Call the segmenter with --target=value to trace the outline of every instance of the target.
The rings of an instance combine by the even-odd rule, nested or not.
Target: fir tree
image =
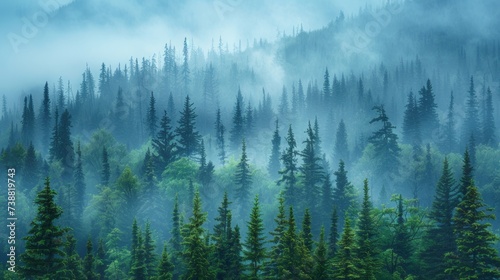
[[[454,232],[456,236],[457,251],[454,253],[448,253],[446,256],[450,266],[446,271],[454,277],[462,279],[498,279],[500,276],[500,259],[497,252],[493,247],[498,238],[494,233],[489,230],[490,224],[484,221],[490,219],[494,219],[494,215],[488,213],[478,191],[474,184],[473,180],[471,180],[464,197],[457,207],[453,222],[455,226]]]
[[[216,134],[216,144],[218,151],[218,157],[221,164],[224,165],[225,163],[226,157],[225,144],[225,140],[224,135],[226,130],[224,124],[222,123],[221,116],[220,108],[217,109],[215,126]]]
[[[460,201],[465,195],[472,179],[473,179],[473,173],[474,169],[471,162],[471,158],[470,158],[468,149],[466,149],[464,153],[463,160],[462,171],[462,175],[460,180],[458,192],[459,192],[458,197],[457,201],[456,199],[456,203],[457,205]]]
[[[343,120],[342,118],[337,128],[336,137],[334,155],[335,162],[341,160],[345,162],[349,162],[349,151],[347,139],[347,134],[345,125]]]
[[[106,147],[103,147],[102,154],[102,168],[100,173],[101,177],[101,185],[106,186],[110,185],[109,184],[110,176],[110,171],[109,156]]]
[[[236,193],[236,197],[239,203],[243,210],[247,204],[250,194],[250,190],[252,183],[252,177],[250,168],[246,152],[246,144],[244,139],[242,142],[242,151],[240,160],[237,166],[235,175]]]
[[[160,130],[152,141],[152,146],[156,154],[156,160],[157,174],[161,174],[167,166],[171,163],[176,160],[177,154],[177,147],[175,141],[175,137],[172,131],[172,127],[170,125],[171,120],[168,116],[165,110],[160,122]]]
[[[76,153],[77,155],[77,159],[74,176],[74,183],[76,203],[75,216],[79,221],[83,213],[85,200],[85,196],[86,188],[84,174],[83,169],[83,165],[81,155],[80,143],[78,140],[77,145],[77,149]]]
[[[332,185],[330,177],[330,174],[327,173],[323,181],[321,192],[321,194],[320,207],[319,205],[321,216],[322,216],[321,220],[323,221],[327,221],[331,214],[334,203]]]
[[[332,97],[330,85],[329,75],[328,68],[326,68],[324,76],[323,89],[323,99],[325,108],[328,108],[332,103]]]
[[[190,71],[188,63],[188,51],[187,40],[188,39],[184,38],[183,53],[183,57],[182,74],[183,90],[184,94],[188,95],[189,94],[188,89],[190,81]]]
[[[283,169],[279,171],[281,178],[277,183],[279,185],[284,184],[284,195],[285,203],[291,206],[296,205],[296,198],[299,194],[297,183],[298,180],[297,175],[298,171],[297,162],[297,158],[298,152],[296,149],[297,145],[294,136],[291,125],[290,124],[286,138],[287,146],[281,157],[281,160],[283,164]]]
[[[493,100],[492,93],[489,86],[486,93],[485,108],[483,113],[482,130],[482,143],[491,147],[497,146],[497,141],[495,133],[496,130],[494,116]]]
[[[349,181],[347,177],[347,170],[345,170],[345,165],[342,159],[339,163],[339,167],[337,171],[334,172],[336,185],[333,190],[333,204],[337,208],[338,214],[341,217],[339,225],[344,223],[342,217],[346,216],[349,208],[352,206],[353,199],[353,186]]]
[[[473,76],[470,80],[470,85],[467,98],[466,107],[466,114],[463,126],[462,135],[462,143],[466,143],[471,135],[480,135],[479,132],[480,124],[479,120],[478,103],[474,83]]]
[[[215,274],[209,262],[209,249],[204,239],[205,231],[202,226],[206,219],[206,214],[202,212],[200,195],[198,191],[196,191],[193,202],[193,207],[192,216],[186,225],[187,235],[184,239],[183,245],[186,247],[183,253],[186,270],[183,279],[195,279],[202,280],[206,279],[209,280],[214,279]]]
[[[453,231],[453,217],[457,192],[454,178],[448,163],[448,159],[446,157],[443,164],[442,174],[438,182],[434,199],[429,217],[434,222],[433,226],[428,229],[426,233],[426,240],[425,248],[421,254],[421,258],[424,263],[423,275],[427,278],[441,279],[445,280],[452,279],[449,275],[445,274],[445,270],[447,267],[445,260],[445,253],[455,252],[456,248],[455,241],[455,235]]]
[[[418,101],[418,119],[421,130],[423,136],[430,137],[434,136],[434,131],[439,127],[439,123],[438,116],[436,110],[437,106],[435,102],[435,98],[430,80],[428,79],[425,87],[423,87],[419,92],[420,97]]]
[[[62,268],[64,252],[62,250],[63,243],[62,238],[65,230],[60,227],[55,225],[55,220],[61,216],[62,210],[59,206],[55,204],[54,199],[56,193],[50,186],[49,178],[47,177],[45,181],[45,187],[36,196],[35,203],[38,207],[36,216],[31,223],[31,227],[27,236],[23,238],[26,242],[26,247],[25,252],[21,254],[20,259],[23,265],[19,267],[21,275],[26,278],[44,278],[53,279],[56,272]]]
[[[34,140],[35,126],[35,112],[34,114],[32,95],[29,95],[29,98],[27,97],[24,98],[24,104],[22,116],[22,129],[21,133],[23,142],[26,146],[30,143],[29,142]]]
[[[152,91],[150,97],[150,99],[149,108],[147,114],[147,121],[146,119],[148,131],[151,138],[154,138],[156,134],[157,124],[157,122],[158,118],[156,114],[156,110],[155,105],[156,107],[156,101]]]
[[[66,237],[66,241],[64,247],[65,257],[63,261],[63,269],[57,272],[58,279],[69,280],[87,280],[86,276],[83,271],[82,261],[76,250],[76,240],[73,235],[69,234]]]
[[[200,148],[200,166],[198,170],[198,178],[203,187],[207,188],[212,181],[214,173],[214,168],[215,168],[212,162],[210,160],[207,164],[206,155],[204,141],[205,140],[201,139]]]
[[[401,273],[405,276],[408,272],[408,267],[410,263],[410,258],[412,255],[413,250],[411,242],[411,237],[405,220],[403,216],[403,200],[402,195],[399,195],[397,213],[397,217],[392,247],[393,259],[392,273],[397,269],[403,272]],[[399,267],[402,269],[398,269]]]
[[[51,127],[50,119],[51,115],[50,110],[50,101],[49,94],[48,83],[46,82],[44,87],[43,98],[41,106],[39,112],[38,118],[40,125],[39,127],[42,146],[45,151],[48,147],[49,142],[50,138],[50,125]]]
[[[106,279],[105,278],[105,271],[108,264],[103,240],[100,238],[98,242],[98,246],[96,254],[96,266],[95,270],[98,275],[100,280]]]
[[[360,260],[359,265],[361,279],[372,280],[376,280],[375,276],[378,270],[379,265],[376,258],[377,256],[377,232],[375,222],[372,216],[372,211],[373,207],[370,198],[369,193],[368,180],[364,179],[363,195],[363,199],[361,211],[359,214],[358,228],[356,232],[358,250],[357,254]]]
[[[33,144],[31,142],[26,152],[26,155],[24,159],[23,180],[22,188],[27,194],[35,187],[38,182],[39,174],[39,165]]]
[[[260,275],[262,270],[262,266],[266,257],[265,243],[265,239],[263,235],[264,227],[261,215],[258,196],[255,196],[253,207],[250,216],[250,220],[248,223],[248,232],[246,240],[244,246],[245,248],[243,252],[243,259],[249,263],[247,269],[249,273],[248,279],[260,279]]]
[[[147,270],[145,260],[144,241],[140,230],[136,227],[135,236],[136,243],[132,245],[135,247],[131,253],[131,263],[129,275],[131,276],[131,279],[135,280],[146,279],[147,274]]]
[[[169,242],[172,249],[172,254],[171,261],[174,268],[172,276],[174,280],[179,280],[181,276],[182,271],[183,271],[181,255],[183,249],[182,245],[181,226],[180,214],[179,210],[178,199],[176,195],[173,211],[172,218],[172,228],[170,233],[171,237]]]
[[[328,247],[329,258],[331,259],[336,255],[338,248],[337,249],[338,236],[339,238],[338,229],[338,216],[337,207],[334,206],[331,217],[330,230],[329,236]]]
[[[73,143],[71,139],[71,133],[70,128],[72,127],[71,122],[71,116],[68,110],[66,109],[61,116],[58,132],[59,144],[58,150],[56,151],[57,159],[61,161],[63,169],[62,174],[63,183],[69,183],[73,180],[74,157],[74,152]]]
[[[323,226],[320,232],[320,236],[319,240],[314,256],[315,265],[314,266],[314,273],[312,279],[317,280],[329,279],[329,265],[327,245],[325,241],[325,231]]]
[[[178,122],[178,126],[175,131],[178,137],[178,147],[179,155],[189,157],[193,156],[198,150],[200,136],[196,128],[196,118],[197,116],[195,112],[194,104],[190,102],[189,94],[185,100],[184,107]]]
[[[154,241],[152,235],[151,227],[149,221],[147,221],[145,226],[144,239],[143,243],[144,257],[144,261],[146,269],[146,274],[148,278],[154,278],[157,274],[155,246]]]
[[[52,131],[51,141],[50,145],[49,154],[49,159],[51,163],[54,160],[58,160],[58,150],[60,149],[60,145],[59,124],[59,116],[57,108],[56,107],[54,121],[55,119],[55,124]]]
[[[280,163],[280,150],[281,138],[279,134],[279,128],[278,121],[276,118],[275,126],[276,124],[275,132],[274,130],[272,141],[272,150],[268,165],[268,171],[271,177],[276,177],[278,174],[281,168]]]
[[[231,212],[229,208],[230,203],[228,199],[227,192],[225,192],[221,206],[219,206],[218,211],[219,216],[214,219],[218,222],[214,227],[212,238],[215,242],[214,247],[214,259],[216,266],[216,279],[227,279],[227,275],[231,265],[230,252],[231,248],[230,239],[232,235],[231,220]]]
[[[285,207],[285,202],[284,198],[283,193],[281,193],[278,200],[279,204],[278,209],[278,214],[274,220],[276,225],[273,231],[270,233],[272,237],[270,241],[272,244],[269,253],[270,256],[265,268],[264,269],[264,273],[265,279],[280,279],[280,276],[278,267],[278,263],[283,253],[283,241],[282,239],[287,226],[288,222],[286,218]]]
[[[456,135],[456,129],[454,105],[454,97],[453,92],[451,92],[450,101],[448,109],[447,118],[446,123],[444,129],[444,136],[445,134],[444,140],[443,147],[446,152],[451,152],[455,150],[457,142]]]
[[[419,108],[416,99],[411,91],[408,97],[408,102],[406,106],[406,109],[404,113],[403,132],[403,141],[410,144],[415,145],[420,145],[421,143],[420,121]]]
[[[302,226],[301,236],[303,240],[305,248],[311,253],[313,252],[313,237],[311,231],[311,216],[308,208],[305,209],[305,211]]]
[[[369,138],[369,142],[374,146],[375,170],[379,174],[398,174],[399,159],[401,150],[397,144],[398,136],[393,131],[394,127],[389,120],[385,112],[384,106],[376,106],[372,109],[376,110],[379,116],[371,120],[370,124],[377,122],[382,122],[382,128],[374,132],[372,136]]]
[[[240,88],[239,90],[238,88],[238,93],[237,95],[235,107],[232,119],[233,126],[230,132],[230,139],[231,145],[233,149],[236,149],[241,142],[244,136],[244,130],[243,103],[243,99]]]
[[[94,280],[98,279],[98,276],[95,271],[95,258],[93,252],[93,246],[90,237],[87,241],[86,249],[86,253],[83,264],[84,269],[85,279],[90,280]]]
[[[355,242],[355,235],[350,224],[350,220],[347,216],[345,219],[344,231],[341,238],[339,242],[339,251],[335,258],[333,265],[333,275],[334,279],[361,279],[361,271],[359,267],[360,261],[356,253],[358,249]]]
[[[169,256],[167,251],[167,247],[168,246],[164,245],[159,264],[157,269],[158,273],[157,277],[154,279],[159,280],[172,280],[173,278],[173,273],[174,267],[172,263],[170,261]]]

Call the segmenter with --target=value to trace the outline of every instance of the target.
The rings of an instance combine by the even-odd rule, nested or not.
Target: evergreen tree
[[[45,152],[48,147],[50,138],[50,125],[51,127],[50,119],[51,115],[50,110],[50,101],[49,94],[48,83],[46,82],[44,87],[43,98],[39,112],[38,119],[40,124],[39,125],[41,141],[42,146]]]
[[[147,114],[147,121],[146,119],[148,131],[151,138],[154,138],[156,134],[157,124],[158,116],[157,118],[156,110],[155,105],[156,107],[156,101],[152,91],[150,97],[150,99],[149,108]]]
[[[215,242],[214,247],[214,261],[216,265],[216,279],[227,279],[228,272],[230,268],[231,262],[230,255],[231,248],[230,239],[232,234],[231,221],[231,212],[229,208],[230,203],[228,199],[227,192],[224,192],[223,200],[221,205],[218,209],[218,215],[215,219],[218,223],[214,227],[212,238]]]
[[[240,234],[240,230],[237,224],[232,232],[230,240],[230,258],[231,262],[229,270],[227,274],[228,279],[237,280],[243,279],[243,273],[244,269],[242,263],[242,246],[240,242],[241,237]]]
[[[157,274],[155,246],[154,241],[152,236],[151,227],[149,221],[147,221],[145,226],[144,239],[143,243],[144,257],[144,261],[146,269],[146,272],[147,278],[154,278]]]
[[[361,271],[359,267],[360,261],[356,253],[358,249],[355,242],[355,235],[351,227],[350,223],[350,219],[346,216],[345,221],[344,230],[340,241],[339,242],[339,249],[338,253],[335,258],[333,265],[333,275],[334,279],[361,279]]]
[[[83,169],[83,165],[81,156],[80,141],[77,141],[77,152],[76,150],[77,157],[77,161],[75,169],[74,178],[74,183],[76,203],[75,216],[79,221],[83,213],[85,200],[85,196],[86,188],[84,174]]]
[[[233,149],[236,149],[241,142],[244,136],[244,131],[243,102],[243,98],[241,92],[241,91],[238,87],[238,93],[237,95],[235,107],[232,119],[233,126],[230,132],[230,139],[231,145]]]
[[[209,280],[214,279],[215,274],[209,262],[209,249],[203,237],[206,233],[202,226],[206,219],[206,214],[202,212],[200,195],[197,190],[194,195],[192,217],[188,220],[190,221],[186,226],[187,234],[182,245],[186,246],[183,254],[184,258],[184,262],[186,266],[186,271],[182,279],[195,279],[202,280],[206,279]]]
[[[184,107],[178,122],[178,126],[175,131],[178,137],[178,147],[179,155],[182,156],[190,157],[198,151],[200,136],[196,128],[196,118],[197,116],[195,112],[194,104],[190,102],[189,94],[185,100]]]
[[[190,71],[188,63],[188,51],[187,40],[188,39],[184,38],[183,51],[183,56],[182,75],[183,89],[183,93],[187,95],[189,94],[188,90],[190,81]]]
[[[172,250],[172,254],[171,261],[174,268],[172,276],[172,280],[179,280],[181,276],[183,269],[181,255],[183,249],[182,245],[181,226],[180,214],[179,210],[178,199],[176,195],[173,211],[172,218],[172,222],[171,237],[169,242],[171,246]]]
[[[484,221],[490,219],[494,219],[494,215],[487,213],[488,209],[485,210],[486,205],[483,203],[478,190],[475,186],[473,180],[471,180],[464,197],[457,207],[453,222],[455,226],[454,232],[456,236],[457,251],[446,255],[450,265],[446,272],[450,274],[455,278],[466,279],[498,279],[500,276],[500,259],[497,252],[493,247],[498,238],[494,233],[489,230],[490,224]]]
[[[320,232],[320,236],[318,244],[314,255],[314,259],[315,263],[314,268],[313,280],[318,280],[329,279],[329,264],[328,256],[327,245],[325,241],[325,231],[323,226]]]
[[[342,118],[338,126],[336,134],[336,138],[334,154],[334,162],[341,160],[345,162],[349,162],[349,151],[347,139],[347,134],[345,125],[343,120]]]
[[[249,101],[247,107],[245,111],[244,124],[244,134],[248,137],[252,136],[254,125],[255,127],[255,121],[253,116],[254,114],[254,110],[253,110],[250,102]]]
[[[465,195],[472,179],[473,179],[473,173],[474,169],[472,165],[471,160],[468,149],[466,149],[464,153],[463,160],[462,171],[462,175],[460,180],[458,192],[459,192],[458,197],[458,198],[455,205],[458,204]]]
[[[280,98],[280,102],[278,111],[278,115],[281,120],[286,120],[289,118],[288,114],[289,114],[288,95],[287,91],[285,86],[283,86],[282,93]]]
[[[102,168],[100,173],[101,177],[101,185],[106,186],[110,185],[109,184],[110,176],[110,171],[109,156],[106,147],[103,147],[102,154]]]
[[[100,238],[98,242],[98,246],[96,254],[96,273],[97,273],[99,277],[98,279],[103,280],[105,276],[105,271],[108,264],[103,240]]]
[[[240,160],[236,168],[235,178],[236,190],[236,198],[239,202],[239,205],[244,209],[247,204],[250,194],[250,190],[252,183],[252,177],[250,168],[246,152],[246,144],[244,139],[242,142],[242,151]]]
[[[375,276],[378,270],[377,253],[377,231],[375,222],[372,216],[372,211],[373,207],[370,198],[369,193],[368,180],[364,179],[363,195],[363,199],[361,211],[359,214],[358,228],[356,232],[358,250],[357,254],[360,260],[359,265],[361,279],[372,280],[376,280]]]
[[[410,263],[410,258],[412,255],[413,250],[411,242],[411,237],[405,220],[403,216],[403,200],[402,195],[399,195],[397,213],[397,217],[392,247],[393,258],[393,269],[392,274],[397,268],[405,276],[408,272],[408,267]]]
[[[76,250],[76,240],[73,235],[69,234],[66,237],[66,241],[64,247],[65,257],[63,261],[63,269],[57,272],[58,279],[69,280],[87,280],[86,276],[83,271],[82,261]]]
[[[305,209],[305,211],[302,226],[301,236],[303,240],[305,248],[311,253],[313,252],[313,236],[311,232],[311,216],[308,208]]]
[[[284,197],[286,204],[292,206],[296,205],[296,199],[299,194],[297,183],[298,179],[297,176],[298,170],[297,163],[297,159],[298,151],[296,150],[297,146],[292,129],[290,124],[288,131],[286,139],[287,143],[287,147],[281,156],[281,160],[283,164],[283,169],[279,171],[281,178],[277,183],[279,185],[284,184]]]
[[[45,181],[45,186],[37,195],[34,203],[38,206],[36,216],[31,223],[31,227],[27,236],[22,239],[26,241],[25,252],[21,254],[20,259],[23,265],[19,267],[21,275],[26,278],[44,278],[53,279],[56,272],[62,268],[64,252],[62,250],[63,243],[62,238],[65,230],[60,227],[55,225],[55,220],[61,216],[62,210],[59,206],[55,204],[54,199],[56,193],[50,186],[49,177]]]
[[[470,85],[467,98],[466,107],[466,113],[462,133],[462,147],[466,145],[463,144],[466,143],[471,136],[476,135],[480,135],[479,132],[480,124],[479,120],[478,103],[474,83],[473,76],[470,80]]]
[[[31,142],[26,152],[26,155],[24,159],[23,179],[23,183],[21,185],[21,189],[28,193],[35,187],[38,182],[39,174],[39,165],[33,144]]]
[[[456,135],[456,129],[454,105],[454,96],[452,91],[450,98],[450,101],[448,109],[447,118],[446,123],[444,129],[444,136],[445,134],[444,140],[443,147],[446,152],[451,152],[455,150],[457,142]]]
[[[430,137],[434,136],[434,131],[439,127],[439,123],[438,116],[436,110],[437,106],[435,102],[435,96],[433,92],[432,85],[429,79],[428,79],[426,84],[419,92],[420,97],[418,101],[418,119],[421,130],[423,136]]]
[[[157,174],[161,174],[167,166],[171,163],[176,160],[177,154],[177,146],[175,142],[175,137],[172,131],[170,124],[171,121],[165,110],[160,122],[160,130],[152,141],[152,146],[156,154],[156,160]]]
[[[131,276],[131,279],[135,280],[146,279],[147,274],[147,270],[145,261],[145,257],[144,242],[140,229],[136,226],[135,233],[133,227],[133,232],[136,236],[135,239],[135,243],[131,244],[136,247],[132,247],[131,256],[131,263],[129,275]],[[136,221],[133,222],[136,224]]]
[[[338,236],[339,238],[338,229],[338,215],[337,208],[335,205],[331,216],[330,231],[329,235],[328,248],[329,258],[332,259],[336,255],[338,248],[337,249]]]
[[[222,123],[221,116],[220,108],[217,109],[215,126],[216,134],[216,144],[218,151],[218,157],[221,164],[224,165],[226,160],[225,141],[224,135],[226,130],[224,124]]]
[[[453,278],[445,273],[447,266],[445,259],[445,253],[455,252],[456,248],[455,239],[455,235],[453,231],[453,224],[452,220],[455,207],[455,203],[457,192],[454,178],[448,163],[448,159],[446,157],[443,164],[442,174],[438,182],[434,199],[429,217],[435,224],[426,231],[425,248],[421,254],[421,258],[424,263],[423,275],[427,278],[440,279],[447,280]]]
[[[51,163],[54,160],[58,160],[58,150],[60,149],[60,145],[59,124],[59,116],[57,108],[56,109],[54,114],[55,114],[54,120],[55,118],[55,124],[52,131],[51,141],[50,145],[49,154],[49,159]]]
[[[497,145],[496,137],[495,132],[496,130],[494,116],[493,100],[492,93],[489,86],[486,93],[485,108],[483,113],[482,130],[482,143],[492,147],[496,147]]]
[[[272,141],[272,150],[268,165],[268,171],[271,177],[276,177],[278,174],[281,168],[280,163],[280,150],[281,138],[279,134],[279,128],[278,121],[276,118],[275,126],[276,124],[275,132],[274,130]]]
[[[300,153],[303,163],[300,168],[303,184],[304,208],[308,208],[311,210],[313,217],[318,217],[317,204],[320,197],[320,184],[323,177],[323,172],[322,168],[319,164],[320,159],[317,155],[314,147],[315,145],[315,138],[313,130],[310,123],[307,130],[307,139],[304,141],[306,145],[302,152]],[[317,223],[313,220],[313,228],[318,228]]]
[[[263,235],[264,227],[259,205],[259,200],[257,195],[254,200],[254,204],[250,216],[250,221],[246,224],[248,224],[248,232],[246,240],[244,244],[243,256],[243,260],[247,261],[248,263],[247,271],[249,272],[248,279],[260,279],[260,275],[262,270],[262,266],[266,257],[265,240]]]
[[[98,279],[98,276],[95,271],[95,258],[93,252],[93,246],[90,237],[87,241],[86,249],[86,253],[83,264],[84,269],[85,279],[90,280],[94,280]]]
[[[61,161],[63,169],[61,178],[62,176],[63,183],[67,184],[71,183],[73,178],[74,158],[74,152],[73,143],[71,139],[71,133],[70,128],[72,127],[71,122],[71,116],[68,110],[66,109],[61,116],[61,118],[58,131],[59,145],[56,155],[57,155],[57,159]]]
[[[408,102],[406,106],[406,109],[404,113],[403,132],[403,141],[410,144],[415,145],[420,145],[421,143],[420,121],[419,108],[416,99],[411,91],[408,97]],[[425,91],[423,88],[420,92]]]
[[[341,217],[339,224],[344,224],[342,217],[346,216],[349,208],[351,207],[354,199],[353,194],[354,190],[352,185],[349,181],[347,177],[347,170],[345,170],[345,165],[342,159],[339,163],[339,167],[337,171],[334,172],[336,185],[333,190],[333,204],[337,209],[339,217]]]
[[[323,89],[323,99],[325,108],[329,108],[329,106],[331,106],[333,100],[330,85],[329,75],[328,68],[326,68],[324,76]]]
[[[327,173],[323,181],[321,192],[321,197],[319,209],[321,214],[321,221],[327,221],[329,218],[332,211],[332,208],[334,204],[332,185],[330,177],[330,174]]]
[[[27,146],[29,142],[34,140],[35,124],[35,112],[34,114],[32,95],[29,95],[29,98],[27,97],[24,98],[24,104],[22,116],[22,129],[21,133],[23,142],[23,144]]]
[[[167,251],[167,247],[168,246],[164,245],[160,260],[158,267],[158,276],[154,279],[159,280],[172,280],[173,278],[173,273],[174,267],[172,263],[170,261],[169,256]]]
[[[399,160],[401,150],[397,144],[398,136],[393,131],[394,127],[389,120],[385,112],[384,106],[376,106],[372,109],[376,110],[379,116],[371,120],[370,124],[377,122],[382,122],[382,128],[374,132],[372,136],[369,138],[369,142],[374,146],[375,171],[378,174],[398,174]]]
[[[264,269],[264,273],[265,279],[280,279],[280,276],[278,267],[278,263],[283,253],[283,244],[282,239],[287,226],[288,222],[286,218],[285,207],[285,202],[284,197],[282,192],[278,199],[279,206],[278,207],[278,214],[274,220],[276,224],[274,230],[270,233],[272,237],[270,241],[272,244],[269,253],[269,259]]]

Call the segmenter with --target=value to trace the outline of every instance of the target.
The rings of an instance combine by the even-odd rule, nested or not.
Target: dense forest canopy
[[[0,231],[4,253],[0,257],[5,266],[4,279],[471,279],[500,279],[500,262],[498,240],[500,225],[494,218],[500,213],[500,45],[499,20],[495,13],[496,2],[408,0],[360,7],[358,12],[332,14],[322,28],[308,30],[291,22],[291,32],[279,31],[275,39],[224,37],[214,34],[211,46],[199,47],[188,32],[178,42],[166,37],[160,53],[124,56],[121,63],[113,66],[106,58],[81,55],[85,60],[101,59],[100,66],[71,67],[53,80],[39,80],[35,89],[27,88],[19,81],[17,93],[3,92],[0,125],[0,164],[8,181],[0,200],[8,211],[0,211],[0,216],[10,224],[16,216],[14,231],[8,227]],[[133,15],[96,2],[79,0],[51,6],[59,11],[50,19],[60,24],[88,16],[99,24],[104,6],[111,9],[109,16],[121,21],[140,22],[148,8],[153,15],[173,16],[170,9],[163,10],[151,2]],[[240,1],[215,1],[219,8],[236,9]],[[29,67],[18,80],[32,80]],[[122,8],[130,12],[132,0]]]

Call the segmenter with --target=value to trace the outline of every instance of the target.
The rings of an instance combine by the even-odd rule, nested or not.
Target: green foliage
[[[167,247],[168,246],[164,245],[159,264],[157,269],[158,273],[158,275],[153,279],[158,280],[173,280],[172,275],[174,268],[173,264],[170,261],[169,256],[167,251]]]
[[[314,259],[315,263],[313,276],[312,279],[317,280],[328,279],[329,275],[329,267],[330,263],[328,258],[328,254],[327,245],[325,241],[325,234],[324,227],[322,227],[320,233],[319,241],[314,255]]]
[[[265,239],[263,235],[264,227],[260,212],[258,195],[254,200],[253,208],[252,208],[250,216],[250,221],[246,224],[248,224],[248,230],[247,237],[244,244],[243,259],[248,262],[247,272],[249,272],[248,279],[259,279],[262,270],[262,266],[266,258]]]
[[[246,207],[250,194],[250,189],[252,185],[252,177],[248,158],[246,152],[246,144],[244,139],[242,142],[242,151],[240,160],[237,166],[234,179],[236,186],[235,193],[236,191],[236,197],[241,207]]]
[[[350,220],[347,216],[345,220],[344,230],[341,238],[338,245],[339,246],[339,250],[334,260],[333,267],[333,275],[334,279],[361,279],[361,271],[359,267],[360,261],[359,257],[357,255],[358,248],[356,245],[354,232],[351,227]]]
[[[200,139],[200,135],[196,129],[196,116],[195,109],[190,101],[189,95],[187,95],[185,100],[184,107],[178,122],[178,126],[175,130],[176,134],[178,137],[178,152],[180,156],[192,157],[198,150],[198,147]]]
[[[83,264],[84,272],[85,276],[87,280],[94,280],[98,279],[98,275],[95,271],[95,257],[93,251],[93,247],[91,239],[89,238],[87,242],[86,249],[86,253]]]
[[[76,251],[76,240],[73,235],[69,234],[66,236],[65,249],[65,257],[63,261],[63,269],[57,273],[58,279],[71,280],[87,280],[87,278],[83,271],[82,261],[77,252]]]
[[[45,187],[36,196],[35,203],[38,207],[36,216],[32,222],[27,236],[23,238],[26,242],[26,247],[25,252],[21,254],[20,259],[24,265],[19,267],[21,273],[25,278],[42,277],[46,277],[53,278],[55,273],[63,267],[63,257],[65,254],[62,249],[63,243],[62,238],[65,230],[55,224],[55,220],[61,216],[62,210],[59,206],[55,204],[54,199],[56,192],[51,189],[48,176],[45,181]]]
[[[456,213],[453,219],[454,225],[454,232],[456,236],[457,251],[445,254],[450,266],[445,271],[454,277],[462,279],[497,279],[500,275],[500,259],[497,252],[493,247],[494,242],[499,238],[488,229],[491,225],[484,220],[494,219],[494,215],[488,214],[479,192],[471,180],[464,197],[458,205],[456,209]]]
[[[287,137],[286,138],[287,146],[281,157],[281,161],[283,162],[283,169],[278,173],[281,175],[281,179],[276,183],[280,184],[284,184],[284,197],[286,204],[292,206],[297,205],[296,199],[299,194],[297,183],[298,178],[297,177],[298,170],[297,161],[297,154],[298,156],[297,146],[291,125],[290,125],[288,129]]]

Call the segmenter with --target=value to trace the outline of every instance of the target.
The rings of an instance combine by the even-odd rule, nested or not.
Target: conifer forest
[[[495,0],[298,1],[160,0],[145,1],[46,0],[38,1],[5,1],[0,6],[1,55],[0,172],[1,266],[0,279],[100,280],[109,279],[165,280],[321,280],[356,279],[409,280],[500,279],[500,199],[500,3]]]

